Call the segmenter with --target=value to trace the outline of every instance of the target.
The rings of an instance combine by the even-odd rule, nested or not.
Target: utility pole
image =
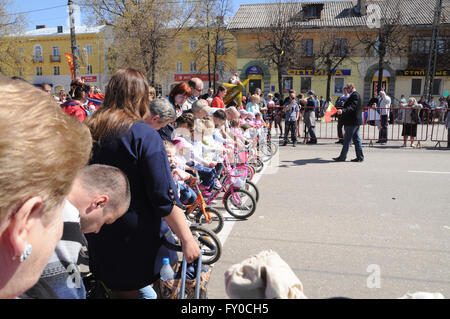
[[[433,90],[434,78],[436,73],[436,69],[438,50],[438,41],[440,22],[441,18],[442,6],[443,0],[437,0],[434,15],[432,37],[430,43],[428,64],[426,72],[425,84],[424,89],[424,95],[427,101],[430,101],[432,96]]]
[[[73,58],[74,70],[74,74],[76,78],[79,74],[78,58],[77,54],[79,54],[77,51],[76,39],[75,32],[74,11],[73,2],[72,0],[68,0],[69,12],[70,27],[71,41],[71,50]]]

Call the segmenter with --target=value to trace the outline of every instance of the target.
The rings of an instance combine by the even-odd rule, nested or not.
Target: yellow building
[[[37,26],[35,30],[27,31],[22,37],[26,40],[22,48],[18,49],[25,55],[32,57],[32,64],[31,73],[20,75],[35,85],[46,83],[50,84],[54,89],[53,93],[57,93],[62,87],[68,92],[72,78],[68,63],[65,56],[66,53],[71,54],[71,45],[70,28],[61,26],[54,28],[47,28],[44,26]],[[101,26],[87,27],[78,25],[75,29],[76,37],[76,42],[79,54],[78,65],[79,63],[79,76],[89,85],[95,85],[103,91],[107,81],[105,58],[105,51],[108,45],[107,26]]]
[[[374,18],[373,13],[369,12],[369,6],[383,8],[382,14],[394,14],[394,9],[388,6],[391,2],[399,5],[407,35],[404,39],[407,50],[397,56],[387,55],[385,59],[386,63],[382,76],[382,81],[389,95],[394,98],[393,103],[402,96],[420,96],[424,93],[425,72],[429,55],[427,49],[430,45],[433,16],[436,1],[424,0],[400,0],[396,1],[376,0],[360,0],[356,1],[345,0],[341,1],[320,1],[253,4],[241,5],[229,24],[228,29],[237,39],[237,66],[241,80],[251,79],[246,91],[253,92],[258,86],[265,94],[280,92],[286,93],[290,89],[295,89],[297,93],[303,93],[311,89],[319,96],[326,96],[327,79],[325,68],[318,63],[319,50],[324,41],[329,41],[329,34],[338,34],[339,39],[349,47],[353,47],[355,43],[359,43],[351,56],[338,66],[336,73],[332,75],[330,95],[334,102],[340,94],[345,83],[353,82],[366,103],[377,89],[378,75],[378,57],[372,51],[369,56],[359,41],[358,36],[362,32],[371,32],[375,34],[377,29],[371,26],[369,18]],[[273,30],[281,11],[291,30],[300,34],[299,65],[289,66],[282,75],[283,89],[278,87],[278,73],[275,67],[269,64],[257,51],[258,37],[263,38]],[[446,91],[450,91],[450,22],[450,7],[444,5],[440,30],[438,60],[432,96],[445,95]]]
[[[206,93],[209,86],[213,87],[215,77],[216,83],[216,87],[224,82],[228,82],[231,76],[237,72],[236,43],[235,39],[224,27],[220,30],[217,50],[212,47],[210,57],[210,73],[208,73],[207,42],[205,39],[206,28],[198,28],[180,31],[169,49],[170,59],[168,70],[169,70],[165,83],[162,88],[163,95],[167,95],[173,86],[180,82],[189,80],[194,77],[200,78],[204,83],[204,93]],[[217,67],[214,73],[214,52],[217,52]],[[210,47],[215,46],[215,41],[211,38]],[[208,74],[211,74],[210,82]]]

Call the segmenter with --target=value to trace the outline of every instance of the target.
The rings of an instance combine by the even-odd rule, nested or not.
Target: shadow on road
[[[288,164],[282,164],[278,166],[281,168],[286,168],[294,166],[300,166],[310,164],[325,164],[335,162],[332,160],[326,160],[319,158],[314,158],[310,159],[304,159],[292,161],[287,161],[285,160],[281,162],[284,163],[291,163],[290,165]]]

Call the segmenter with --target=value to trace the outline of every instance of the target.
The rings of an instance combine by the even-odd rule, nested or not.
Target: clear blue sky
[[[31,12],[26,14],[28,23],[27,30],[34,29],[36,25],[45,25],[48,27],[55,27],[59,25],[68,26],[68,21],[67,0],[45,0],[41,1],[31,0],[11,0],[12,4],[12,11],[19,12],[24,12],[38,10],[40,11]],[[233,14],[235,13],[241,4],[264,3],[276,2],[278,0],[233,0]],[[84,24],[85,18],[81,11],[80,24]],[[74,0],[74,4],[78,1]],[[46,10],[39,10],[44,9]]]

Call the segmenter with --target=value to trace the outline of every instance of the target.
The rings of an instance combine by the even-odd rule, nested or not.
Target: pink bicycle
[[[207,197],[205,193],[204,194],[206,205],[209,206],[217,199],[220,193],[225,192],[222,201],[227,212],[231,215],[238,219],[246,219],[255,213],[256,209],[256,200],[252,194],[248,191],[243,189],[245,187],[247,179],[247,170],[239,167],[232,168],[228,165],[224,165],[224,178],[220,189],[214,190]]]

